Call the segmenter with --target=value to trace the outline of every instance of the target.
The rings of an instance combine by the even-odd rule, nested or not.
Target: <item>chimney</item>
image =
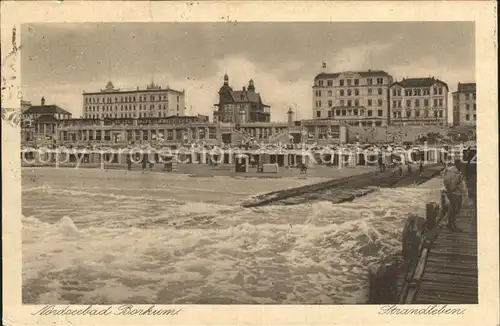
[[[45,99],[43,96],[41,99],[41,106],[44,106],[45,104]]]

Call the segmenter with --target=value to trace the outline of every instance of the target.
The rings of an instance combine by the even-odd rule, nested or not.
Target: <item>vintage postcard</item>
[[[387,325],[499,325],[498,262],[498,132],[496,3],[491,1],[461,2],[271,2],[84,2],[70,1],[1,2],[2,108],[3,322],[7,325]]]

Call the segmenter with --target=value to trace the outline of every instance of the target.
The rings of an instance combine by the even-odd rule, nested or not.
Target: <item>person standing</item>
[[[446,172],[444,176],[444,184],[449,202],[448,222],[447,226],[452,232],[456,232],[460,231],[456,225],[456,218],[460,210],[462,205],[463,197],[467,192],[465,185],[463,176],[460,170],[461,166],[461,160],[456,159],[453,166],[447,168]]]

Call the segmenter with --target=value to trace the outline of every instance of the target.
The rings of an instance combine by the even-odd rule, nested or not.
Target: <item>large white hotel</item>
[[[393,77],[385,71],[377,70],[370,70],[358,72],[320,73],[314,78],[313,93],[313,119],[331,119],[341,121],[351,126],[370,127],[393,125],[447,125],[448,87],[446,83],[434,77],[418,78],[405,78],[400,81],[394,81]]]

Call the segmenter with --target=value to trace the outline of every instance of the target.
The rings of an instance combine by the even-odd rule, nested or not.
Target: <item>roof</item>
[[[51,115],[43,115],[35,119],[35,123],[58,123],[59,121],[58,119]]]
[[[390,86],[399,85],[404,88],[417,87],[429,87],[437,83],[442,83],[448,90],[448,85],[444,82],[436,78],[432,77],[427,77],[425,78],[405,78],[398,82],[392,83],[394,84]]]
[[[239,90],[237,91],[231,91],[230,94],[232,98],[235,103],[258,103],[264,105],[262,106],[270,107],[267,105],[263,104],[262,99],[260,95],[260,93],[256,93],[252,91],[243,90]]]
[[[386,76],[390,75],[385,71],[381,70],[370,70],[366,71],[362,71],[354,72],[354,73],[358,74],[362,77],[369,77],[382,76]],[[322,73],[318,74],[315,78],[315,80],[320,79],[326,79],[330,78],[333,79],[338,78],[342,73],[340,72],[336,72],[338,73]]]
[[[457,92],[471,92],[476,91],[476,83],[458,83]]]
[[[41,106],[32,106],[22,113],[25,114],[59,114],[72,115],[71,113],[63,109],[56,105],[45,105]]]

